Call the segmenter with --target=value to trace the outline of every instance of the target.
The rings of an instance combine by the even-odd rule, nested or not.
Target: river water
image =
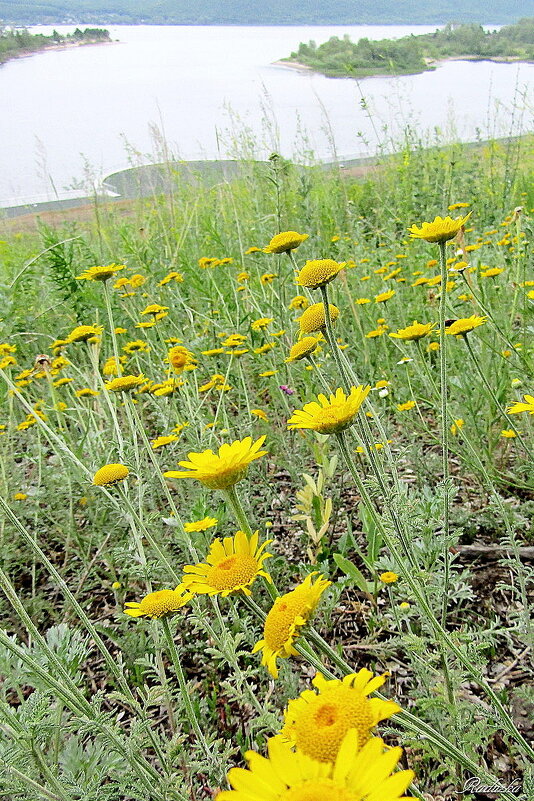
[[[217,27],[164,26],[119,26],[110,28],[114,43],[46,52],[7,62],[0,70],[0,206],[85,194],[104,175],[132,164],[163,160],[169,156],[186,160],[231,157],[241,153],[263,159],[275,150],[287,157],[350,158],[372,155],[380,148],[394,148],[407,127],[432,141],[470,140],[515,134],[532,128],[532,88],[534,84],[534,64],[504,64],[452,61],[424,74],[391,78],[334,79],[273,64],[296,49],[300,41],[325,41],[332,35],[378,39],[434,30],[427,26]],[[74,28],[57,26],[62,33]]]

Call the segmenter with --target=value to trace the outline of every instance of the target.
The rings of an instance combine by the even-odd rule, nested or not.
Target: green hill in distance
[[[503,24],[517,22],[521,17],[534,16],[534,0],[469,0],[460,3],[449,0],[376,0],[372,4],[361,0],[294,0],[224,0],[196,0],[195,4],[187,0],[0,0],[0,23],[17,25],[74,23],[113,24],[263,25],[346,24],[444,24],[448,22],[475,22],[485,24]]]

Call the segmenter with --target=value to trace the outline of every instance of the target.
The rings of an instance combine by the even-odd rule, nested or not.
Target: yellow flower
[[[259,331],[263,330],[269,326],[274,320],[274,318],[260,318],[252,322],[251,327],[252,331]]]
[[[128,392],[140,386],[146,379],[141,375],[126,375],[115,378],[110,381],[105,383],[105,386],[108,391],[119,392]]]
[[[249,255],[255,253],[261,252],[261,249],[255,246],[251,246],[246,250],[244,255]]]
[[[474,315],[468,318],[463,318],[456,320],[445,329],[445,334],[456,335],[460,335],[464,336],[475,328],[482,325],[486,322],[487,318]]]
[[[210,517],[206,517],[202,519],[184,524],[184,528],[185,532],[189,533],[198,532],[202,532],[218,524],[218,519]]]
[[[147,305],[140,315],[145,315],[149,314],[151,315],[158,316],[169,310],[169,307],[163,306],[159,304],[154,303]]]
[[[381,293],[375,296],[374,301],[375,299],[375,303],[385,302],[391,298],[396,292],[396,290],[391,289],[391,290]]]
[[[386,584],[394,583],[398,580],[399,576],[395,573],[391,571],[387,571],[379,575],[380,581]]]
[[[259,373],[259,376],[262,377],[271,377],[275,375],[278,371],[276,370],[269,370]]]
[[[162,436],[158,437],[151,442],[152,447],[154,450],[169,444],[178,440],[179,436],[175,434],[170,434],[172,435]]]
[[[509,407],[508,406],[507,413],[511,414],[515,414],[525,412],[529,412],[530,414],[534,414],[534,395],[524,394],[524,402],[517,402]]]
[[[319,575],[317,579],[313,580],[317,572],[308,575],[305,580],[293,590],[277,598],[267,616],[264,625],[263,638],[257,642],[253,649],[252,654],[262,650],[262,663],[274,678],[278,677],[277,658],[285,658],[296,654],[293,644],[298,637],[301,629],[309,621],[315,610],[322,594],[331,583]]]
[[[279,736],[268,739],[268,758],[264,758],[254,751],[247,751],[245,755],[248,763],[248,770],[234,767],[228,773],[228,781],[234,790],[218,792],[214,801],[368,801],[414,801],[414,799],[402,795],[413,779],[415,774],[410,770],[402,770],[392,774],[403,753],[399,746],[387,750],[381,738],[373,738],[359,751],[357,731],[351,730],[340,745],[338,759],[332,764],[325,764],[308,758],[299,751],[295,752]]]
[[[414,320],[412,324],[403,329],[399,329],[396,333],[389,334],[390,337],[411,341],[417,341],[430,333],[435,327],[435,323],[421,324]]]
[[[75,396],[79,398],[88,397],[94,397],[99,395],[100,393],[97,391],[90,388],[83,388],[75,392]]]
[[[459,433],[463,427],[465,423],[465,421],[461,418],[457,418],[459,419],[455,419],[453,424],[451,425],[450,429],[451,433],[455,436]]]
[[[257,417],[265,422],[268,422],[268,418],[266,413],[263,410],[259,409],[251,409],[251,414],[255,415]]]
[[[469,207],[470,203],[462,202],[457,202],[459,203],[455,203],[448,206],[448,210],[451,211],[463,208],[465,208]]]
[[[411,400],[404,403],[400,404],[397,405],[397,410],[400,411],[406,411],[410,410],[416,406],[416,402],[412,400]]]
[[[515,431],[512,429],[503,429],[501,432],[501,436],[504,438],[514,438],[517,436]],[[534,414],[534,404],[532,413]]]
[[[310,304],[308,298],[302,295],[299,295],[294,297],[291,301],[289,305],[289,309],[294,310],[302,309],[303,310],[307,308]]]
[[[433,222],[423,222],[420,228],[413,224],[409,229],[410,233],[413,238],[424,239],[428,242],[445,242],[454,238],[470,217],[472,213],[472,211],[464,217],[460,217],[453,220],[450,216],[443,218],[436,216]]]
[[[94,266],[88,269],[76,277],[79,280],[87,280],[106,281],[113,276],[119,271],[124,269],[126,265],[118,265],[113,263],[106,266]]]
[[[27,494],[22,492],[18,492],[13,495],[13,500],[19,501],[23,501],[27,499]]]
[[[148,352],[150,349],[146,341],[140,340],[136,340],[127,343],[123,348],[123,351],[129,355],[136,352]]]
[[[241,271],[236,277],[237,282],[239,283],[243,283],[249,280],[251,274],[245,271]]]
[[[361,385],[357,387],[352,387],[347,397],[343,389],[338,388],[335,395],[330,395],[328,400],[324,394],[318,394],[319,403],[314,401],[304,405],[303,410],[296,410],[288,422],[288,429],[311,429],[324,434],[338,433],[351,426],[357,413],[370,390],[370,386],[365,387]]]
[[[296,248],[310,236],[306,234],[300,234],[294,231],[286,231],[275,235],[271,240],[268,246],[264,248],[264,253],[273,253],[278,254],[291,251]]]
[[[218,258],[210,257],[202,257],[198,259],[198,264],[201,269],[212,268],[216,267],[220,264],[220,260]]]
[[[164,286],[172,281],[179,282],[183,282],[183,277],[181,273],[174,271],[169,272],[158,284],[160,286]]]
[[[430,352],[439,350],[440,346],[438,342],[432,342],[428,345],[427,350]]]
[[[254,353],[260,355],[264,353],[268,352],[273,349],[276,345],[276,343],[272,342],[263,345],[259,347],[254,349]]]
[[[224,353],[224,348],[220,347],[222,348],[215,348],[203,351],[201,351],[201,354],[205,356],[211,356],[218,355]]]
[[[270,273],[265,273],[260,277],[260,281],[262,285],[266,285],[270,283],[276,278],[276,274]]]
[[[314,352],[317,348],[320,340],[315,337],[309,336],[303,338],[291,347],[289,357],[284,361],[288,363],[303,359]]]
[[[356,300],[356,304],[359,305],[364,305],[371,302],[371,301],[369,298],[361,297],[357,299]]]
[[[299,319],[300,333],[310,334],[319,331],[324,331],[326,327],[325,312],[325,308],[323,303],[317,303],[308,307],[303,313]],[[339,318],[339,310],[334,304],[329,304],[329,314],[331,322],[333,323]]]
[[[307,261],[300,271],[295,282],[300,286],[312,289],[316,289],[329,283],[334,280],[337,275],[345,266],[345,262],[339,263],[331,259],[321,259],[315,260]]]
[[[376,676],[363,667],[358,673],[345,676],[342,680],[326,680],[321,674],[317,674],[312,682],[319,692],[305,690],[298,699],[290,700],[286,711],[282,735],[307,756],[317,761],[331,763],[335,762],[344,738],[351,729],[357,731],[357,749],[361,749],[371,737],[371,731],[380,721],[388,718],[400,710],[399,705],[393,701],[384,701],[378,698],[368,699],[369,695],[383,685],[388,675]]]
[[[121,464],[114,463],[103,466],[95,473],[92,483],[97,486],[106,486],[114,484],[125,479],[129,473],[129,469]]]
[[[496,277],[497,276],[503,272],[504,272],[504,268],[498,268],[494,267],[496,268],[488,268],[481,272],[481,277],[488,278]]]
[[[195,478],[209,488],[224,490],[229,489],[244,478],[249,464],[268,452],[260,450],[264,443],[266,437],[263,435],[253,443],[252,438],[248,437],[241,441],[237,440],[230,444],[225,443],[220,446],[217,455],[210,449],[206,450],[201,453],[189,452],[188,457],[190,461],[183,461],[178,464],[188,470],[165,472],[165,476],[171,478]]]
[[[176,373],[181,373],[188,366],[196,363],[193,354],[184,347],[179,345],[176,345],[169,350],[167,356],[167,360],[171,365]]]
[[[272,555],[264,551],[270,540],[258,547],[258,531],[249,538],[243,531],[238,531],[234,537],[217,538],[213,541],[205,562],[185,566],[181,587],[194,594],[221,595],[225,597],[231,593],[241,591],[248,595],[252,594],[249,588],[259,575],[271,581],[270,575],[263,570],[263,562]]]
[[[124,613],[132,617],[140,617],[144,616],[152,619],[156,619],[175,612],[185,605],[192,597],[190,593],[184,592],[183,588],[178,587],[174,590],[167,589],[149,593],[139,602],[127,602],[125,605]]]
[[[67,338],[67,343],[73,343],[91,341],[100,336],[103,330],[102,326],[81,325],[73,329]]]

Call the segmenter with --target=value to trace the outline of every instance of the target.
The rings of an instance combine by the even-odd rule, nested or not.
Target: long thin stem
[[[167,645],[168,651],[178,682],[187,718],[192,729],[206,756],[211,763],[213,759],[214,755],[207,742],[202,731],[192,703],[189,691],[174,638],[171,632],[167,617],[162,617],[161,623]]]

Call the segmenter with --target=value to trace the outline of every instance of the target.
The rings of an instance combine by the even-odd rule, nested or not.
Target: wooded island
[[[331,38],[319,46],[313,41],[300,44],[298,49],[282,62],[303,66],[332,77],[365,77],[379,75],[394,75],[413,74],[435,69],[438,61],[449,59],[491,60],[500,61],[534,61],[534,18],[530,18],[494,31],[485,31],[482,26],[473,24],[457,25],[450,23],[432,33],[406,36],[399,39],[386,39],[375,41],[363,38],[354,43],[348,36]]]

